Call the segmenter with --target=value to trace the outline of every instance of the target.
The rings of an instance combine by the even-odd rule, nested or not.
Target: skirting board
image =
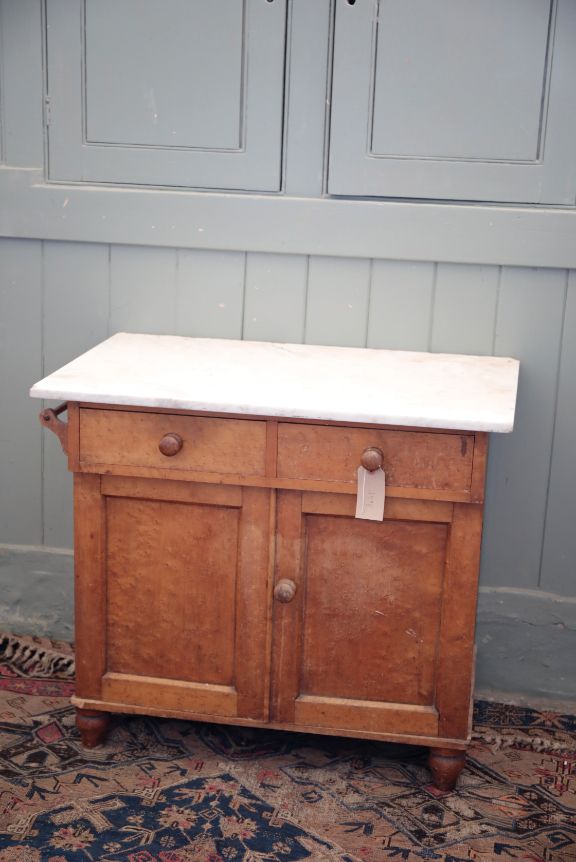
[[[69,641],[73,641],[73,583],[74,559],[71,551],[38,547],[0,545],[0,631],[7,633],[34,635]]]
[[[573,658],[576,653],[576,599],[538,591],[500,587],[480,589],[477,636],[478,649],[476,688],[485,697],[492,694],[503,700],[507,693],[528,703],[540,699],[576,702],[576,680]],[[56,549],[0,545],[0,631],[18,634],[31,634],[65,640],[73,640],[73,552]]]

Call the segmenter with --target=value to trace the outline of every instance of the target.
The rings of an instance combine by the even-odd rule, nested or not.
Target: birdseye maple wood
[[[403,487],[429,488],[436,490],[469,490],[471,481],[474,443],[474,434],[432,434],[421,431],[405,431],[306,425],[286,422],[279,424],[278,441],[278,477],[337,481],[356,482],[356,470],[361,463],[370,471],[382,466],[387,476],[388,484]],[[375,451],[382,453],[382,462]]]
[[[397,428],[294,420],[204,415],[175,411],[70,404],[67,438],[70,468],[75,471],[76,626],[78,727],[86,745],[103,741],[109,711],[148,713],[430,745],[430,768],[437,788],[451,789],[462,769],[469,732],[474,632],[487,435],[483,433]],[[355,476],[360,463],[377,470],[381,462],[391,489],[382,523],[355,519]]]
[[[80,413],[80,459],[82,464],[134,466],[197,471],[205,470],[217,473],[232,473],[238,471],[250,475],[263,475],[265,471],[266,439],[266,422],[157,413],[123,412],[83,409]]]

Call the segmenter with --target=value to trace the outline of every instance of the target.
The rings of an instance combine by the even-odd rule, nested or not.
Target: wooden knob
[[[274,598],[281,603],[287,603],[293,600],[296,593],[296,585],[294,581],[287,579],[281,579],[276,585],[274,589]]]
[[[177,433],[167,433],[162,438],[159,443],[158,447],[161,453],[166,456],[169,457],[176,455],[183,447],[183,439]]]
[[[361,458],[361,465],[370,472],[376,471],[377,469],[382,468],[384,461],[384,456],[382,450],[376,447],[368,447],[363,451]]]

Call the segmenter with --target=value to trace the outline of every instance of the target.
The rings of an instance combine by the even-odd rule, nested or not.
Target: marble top
[[[34,385],[30,391],[32,397],[63,400],[258,415],[466,430],[509,432],[513,428],[519,361],[509,358],[227,340],[139,334],[118,333]]]

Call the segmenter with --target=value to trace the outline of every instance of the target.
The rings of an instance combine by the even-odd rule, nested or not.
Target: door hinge
[[[45,96],[44,101],[44,122],[45,126],[49,126],[51,122],[51,104],[49,96]]]

